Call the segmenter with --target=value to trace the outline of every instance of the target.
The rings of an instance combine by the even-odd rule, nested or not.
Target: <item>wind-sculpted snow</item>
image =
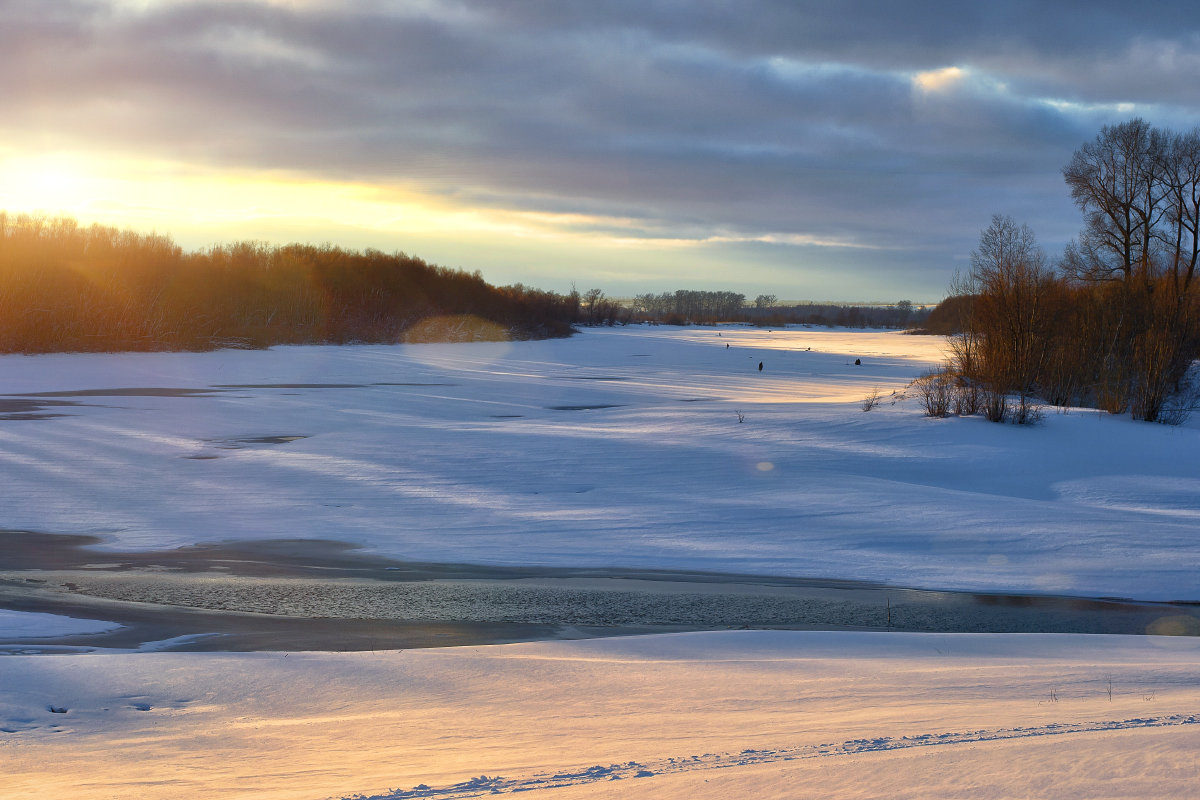
[[[4,800],[44,798],[170,800],[253,796],[274,800],[362,797],[452,799],[560,788],[564,798],[620,797],[689,800],[701,797],[1147,797],[1189,800],[1195,797],[1195,743],[1200,731],[1200,638],[1156,636],[730,631],[380,652],[202,653],[162,652],[0,656],[0,759]]]
[[[1065,415],[1049,412],[1036,428],[989,424],[981,418],[927,419],[905,387],[942,358],[942,339],[891,332],[630,326],[586,331],[567,340],[478,344],[276,348],[268,351],[2,356],[0,406],[0,528],[100,536],[101,548],[159,550],[221,540],[335,539],[404,560],[477,564],[676,569],[858,580],[921,588],[1186,600],[1200,600],[1200,495],[1200,428],[1151,425],[1076,409]],[[878,388],[881,402],[864,414],[861,399]]]
[[[1200,715],[1176,715],[1085,723],[1052,723],[1040,726],[954,732],[940,732],[898,737],[859,738],[844,742],[775,749],[746,749],[736,753],[711,753],[643,762],[632,761],[607,765],[596,765],[579,770],[514,777],[481,775],[446,787],[430,787],[422,784],[409,789],[399,789],[382,794],[348,796],[343,800],[409,800],[413,798],[430,798],[442,800],[524,792],[598,782],[641,778],[703,770],[723,769],[753,765],[921,747],[975,744],[1005,740],[1073,734],[1078,735],[1110,731],[1174,727],[1200,724]]]

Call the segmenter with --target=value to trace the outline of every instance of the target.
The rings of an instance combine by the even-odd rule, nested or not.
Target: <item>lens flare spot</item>
[[[1074,584],[1074,580],[1070,575],[1063,573],[1046,573],[1035,576],[1033,579],[1034,586],[1040,591],[1049,592],[1063,592],[1071,589]]]
[[[421,362],[443,369],[461,369],[466,362],[475,367],[485,363],[493,363],[502,359],[512,346],[509,331],[496,323],[471,315],[453,315],[428,317],[411,326],[402,336],[402,342],[407,345],[420,345],[412,349],[411,355]],[[470,350],[470,359],[464,363],[465,352],[460,343],[479,343]]]
[[[1200,619],[1189,615],[1175,615],[1160,618],[1152,622],[1147,628],[1147,633],[1151,635],[1166,636],[1200,636]]]
[[[413,325],[404,335],[404,343],[487,342],[505,342],[511,339],[508,330],[493,322],[473,315],[430,316]]]

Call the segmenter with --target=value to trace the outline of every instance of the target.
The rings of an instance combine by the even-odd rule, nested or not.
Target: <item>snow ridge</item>
[[[1062,722],[1039,726],[975,730],[966,732],[940,732],[898,737],[861,738],[834,743],[775,749],[747,749],[737,753],[706,754],[639,762],[592,766],[579,770],[512,778],[482,775],[446,787],[431,787],[421,784],[410,789],[396,789],[380,795],[351,794],[341,800],[408,800],[412,798],[435,798],[447,800],[554,788],[605,781],[650,777],[657,775],[742,766],[926,746],[974,743],[1045,736],[1200,724],[1200,714],[1176,714],[1157,717],[1144,717],[1121,720],[1076,723]]]

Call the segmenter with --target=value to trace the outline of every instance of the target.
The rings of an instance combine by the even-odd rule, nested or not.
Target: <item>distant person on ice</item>
[[[763,369],[763,362],[760,361],[758,365],[758,370],[761,372]]]

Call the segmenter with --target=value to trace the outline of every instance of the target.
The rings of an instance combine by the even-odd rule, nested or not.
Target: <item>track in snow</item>
[[[1053,723],[1042,726],[922,734],[913,736],[855,739],[842,742],[777,749],[748,749],[737,753],[707,754],[650,761],[591,766],[580,770],[513,778],[482,775],[450,786],[430,787],[423,784],[409,789],[399,789],[376,795],[351,794],[342,800],[407,800],[411,798],[433,798],[445,800],[546,789],[597,782],[648,777],[658,775],[870,752],[939,745],[973,743],[1053,735],[1178,726],[1200,724],[1200,715],[1176,715],[1083,723]]]

